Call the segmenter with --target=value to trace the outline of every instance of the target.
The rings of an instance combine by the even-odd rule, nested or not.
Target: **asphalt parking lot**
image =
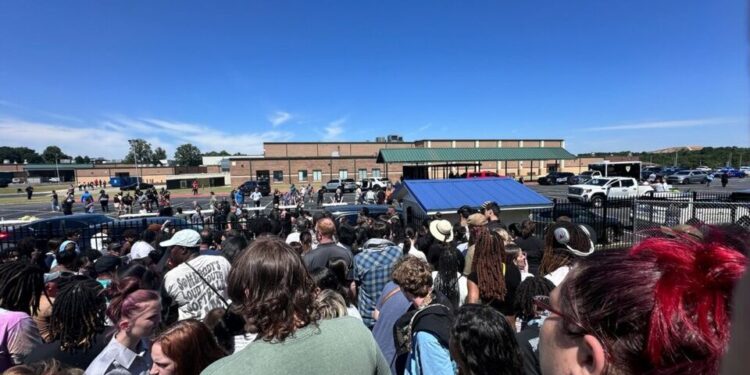
[[[51,211],[48,198],[41,201],[37,200],[30,202],[20,202],[16,199],[9,199],[0,196],[0,220],[14,220],[27,215],[43,218],[61,215],[61,213]],[[726,188],[722,188],[720,183],[716,181],[709,187],[701,184],[681,185],[677,187],[682,191],[717,192],[729,192],[740,190],[750,189],[750,178],[739,179],[733,177]],[[527,183],[528,187],[551,199],[565,200],[567,193],[568,185],[539,185],[535,183]],[[172,199],[172,207],[181,207],[186,210],[193,209],[193,202],[197,202],[205,209],[208,205],[209,197],[176,197]],[[344,196],[345,202],[353,203],[355,194],[349,193]],[[78,202],[74,207],[74,213],[83,213],[83,206]],[[271,204],[271,196],[262,198],[261,205]],[[326,201],[330,200],[330,194],[326,194]],[[96,206],[97,212],[101,212],[99,206]]]

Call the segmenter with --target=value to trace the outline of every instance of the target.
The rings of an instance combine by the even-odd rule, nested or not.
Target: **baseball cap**
[[[198,247],[201,241],[200,235],[197,231],[190,229],[184,229],[175,233],[172,238],[166,241],[160,242],[160,246],[164,247],[175,246],[175,245],[184,247],[189,248]]]
[[[132,247],[129,255],[131,260],[137,260],[147,258],[154,249],[150,244],[144,241],[137,241]]]
[[[106,255],[101,257],[94,262],[94,268],[95,272],[99,274],[104,273],[111,272],[117,269],[121,264],[121,257]]]
[[[467,218],[467,224],[471,226],[483,226],[487,224],[487,218],[482,214],[478,213],[474,213]]]

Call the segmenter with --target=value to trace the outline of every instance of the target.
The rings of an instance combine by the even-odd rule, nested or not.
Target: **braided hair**
[[[24,312],[30,315],[34,315],[38,312],[40,297],[44,290],[44,271],[36,265],[21,261],[11,262],[0,264],[0,307],[11,311]]]
[[[503,270],[503,265],[505,261],[504,243],[496,232],[488,230],[485,225],[480,231],[476,239],[475,249],[475,253],[473,261],[473,271],[477,273],[477,283],[481,299],[485,301],[504,301],[507,291]]]
[[[103,332],[105,327],[106,298],[102,286],[97,281],[86,278],[74,278],[62,284],[54,303],[50,320],[50,331],[53,336],[60,341],[60,347],[62,351],[73,353],[79,349],[88,350],[95,341],[96,334]]]
[[[458,308],[460,303],[460,295],[458,285],[458,273],[464,269],[464,259],[459,251],[446,243],[441,243],[443,248],[440,255],[437,268],[437,277],[434,278],[434,288],[448,298],[454,308]]]
[[[517,290],[513,306],[516,316],[526,322],[537,317],[537,310],[533,301],[533,297],[541,295],[548,296],[555,286],[551,281],[543,277],[529,277],[522,281]]]

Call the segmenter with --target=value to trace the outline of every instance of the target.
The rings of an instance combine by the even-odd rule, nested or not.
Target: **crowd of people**
[[[750,234],[743,227],[702,225],[661,227],[630,248],[595,251],[590,229],[563,217],[547,228],[538,228],[532,220],[503,224],[499,204],[487,201],[480,209],[461,207],[454,223],[439,215],[417,225],[404,223],[395,207],[374,218],[365,207],[354,224],[325,212],[283,211],[197,230],[154,224],[141,233],[126,231],[123,242],[93,243],[87,251],[74,231],[40,249],[35,241],[26,239],[4,254],[0,268],[0,370],[5,374],[177,374],[182,375],[261,374],[718,374],[727,350],[748,350],[728,343],[749,332],[731,331],[749,317],[731,312],[750,296],[732,293],[746,271]],[[735,362],[747,357],[732,353]]]

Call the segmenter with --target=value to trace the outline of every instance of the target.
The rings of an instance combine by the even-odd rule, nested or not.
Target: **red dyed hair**
[[[193,319],[188,319],[176,323],[154,339],[153,343],[159,343],[164,354],[176,364],[175,369],[177,375],[198,375],[207,367],[212,363],[227,355],[219,346],[213,334],[205,324]]]
[[[745,270],[747,261],[742,252],[726,234],[715,228],[704,228],[704,240],[686,234],[670,238],[650,238],[629,249],[597,252],[577,263],[560,288],[561,307],[575,316],[588,331],[598,337],[606,349],[610,366],[618,373],[643,374],[718,374],[720,359],[728,344],[730,328],[730,305],[733,288]]]
[[[141,289],[140,286],[141,283],[139,279],[134,277],[127,277],[112,285],[113,292],[110,305],[107,309],[107,315],[113,323],[118,323],[123,317],[127,318],[131,318],[135,313],[140,311],[139,305],[145,302],[157,301],[161,298],[157,292],[149,289]]]

